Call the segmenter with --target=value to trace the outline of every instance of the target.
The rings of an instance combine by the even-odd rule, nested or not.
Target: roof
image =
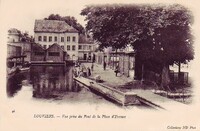
[[[32,44],[42,49],[43,50],[45,50],[42,45],[41,45],[38,43],[34,43]]]
[[[44,32],[59,33],[69,32],[72,33],[78,33],[78,31],[73,27],[69,25],[64,21],[54,20],[35,20],[35,23],[34,32]]]
[[[93,44],[94,43],[92,39],[91,38],[87,38],[85,35],[81,34],[79,36],[79,42],[77,43],[84,44]]]
[[[61,46],[56,43],[52,44],[49,48],[45,49],[48,50],[54,46],[56,46],[61,50],[64,52],[65,52],[63,48],[61,48]]]
[[[11,34],[20,34],[20,31],[19,30],[15,28],[12,28],[8,30],[8,33]]]

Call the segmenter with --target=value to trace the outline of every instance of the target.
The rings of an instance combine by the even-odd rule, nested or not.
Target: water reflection
[[[58,104],[63,103],[69,103],[80,102],[93,104],[97,105],[97,108],[100,108],[99,104],[108,105],[114,107],[115,107],[113,103],[108,99],[107,100],[103,97],[97,92],[92,92],[86,88],[81,87],[73,81],[72,71],[72,67],[58,66],[31,66],[30,70],[22,73],[19,73],[7,79],[7,93],[8,97],[10,97],[14,98],[13,100],[19,101],[23,100],[24,103],[28,102],[33,102],[32,99],[29,99],[30,97],[37,98],[38,101],[43,100],[50,99],[50,101],[53,100],[57,100],[54,102]]]
[[[23,80],[27,80],[25,79],[29,78],[29,73],[25,72],[27,73],[19,73],[11,77],[8,77],[7,80],[7,96],[9,97],[13,97],[16,93],[17,95],[17,93],[20,89],[21,91],[22,85]]]
[[[68,92],[78,92],[81,90],[80,87],[74,85],[73,82],[72,71],[72,67],[58,66],[31,66],[30,71],[23,74],[24,73],[20,73],[16,75],[9,79],[8,78],[7,89],[7,95],[11,97],[15,95],[17,91],[18,91],[21,89],[22,83],[23,80],[27,80],[30,85],[32,85],[33,91],[33,97],[40,98],[53,98],[57,97],[62,96],[63,93]]]

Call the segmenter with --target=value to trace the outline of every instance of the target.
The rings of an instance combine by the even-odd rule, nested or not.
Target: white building
[[[46,49],[55,43],[59,45],[67,52],[69,60],[77,60],[78,58],[78,42],[79,38],[78,31],[74,28],[73,27],[68,25],[65,21],[51,20],[35,20],[35,25],[34,29],[35,35],[34,33],[35,42],[40,44]]]
[[[10,28],[12,29],[8,30],[8,43],[15,43],[20,42],[20,31],[14,28]]]

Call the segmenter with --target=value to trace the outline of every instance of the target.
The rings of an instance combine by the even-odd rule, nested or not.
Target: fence
[[[178,72],[170,71],[170,79],[172,83],[188,84],[188,74],[190,73],[186,72],[180,72],[180,75]]]

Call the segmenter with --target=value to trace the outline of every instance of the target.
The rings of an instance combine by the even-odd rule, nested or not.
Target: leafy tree
[[[29,36],[29,34],[27,32],[23,33],[20,31],[19,33],[20,41],[23,42],[33,42],[34,40],[33,36]]]
[[[146,69],[152,70],[161,74],[164,79],[162,79],[162,86],[166,86],[170,83],[167,79],[170,64],[179,63],[183,63],[193,59],[194,54],[193,47],[193,42],[191,33],[190,29],[193,22],[192,16],[190,11],[186,8],[180,5],[169,5],[165,6],[155,5],[138,5],[140,6],[132,5],[107,5],[105,6],[89,6],[82,10],[81,15],[85,15],[88,22],[86,27],[87,31],[91,33],[94,39],[100,43],[100,47],[112,47],[116,49],[124,48],[128,45],[132,45],[136,52],[137,58],[140,60],[141,64],[145,65]]]
[[[51,14],[46,18],[43,19],[48,20],[57,20],[64,21],[71,26],[78,30],[80,34],[85,34],[85,30],[83,26],[79,23],[77,21],[73,16],[61,16],[58,14]]]

